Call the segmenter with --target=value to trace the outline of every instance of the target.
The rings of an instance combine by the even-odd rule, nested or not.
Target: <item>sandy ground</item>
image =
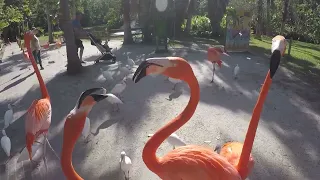
[[[186,84],[177,85],[183,93],[172,95],[173,101],[166,100],[172,92],[173,84],[165,80],[163,76],[147,77],[137,84],[129,81],[126,89],[122,95],[125,103],[121,107],[120,113],[111,113],[111,105],[106,102],[102,102],[95,106],[89,116],[91,120],[91,133],[88,144],[83,139],[79,139],[73,154],[73,164],[77,172],[85,179],[102,179],[119,180],[124,178],[119,170],[120,151],[125,150],[132,160],[133,167],[130,173],[132,180],[153,180],[160,179],[147,169],[141,158],[141,153],[149,133],[153,133],[161,126],[177,115],[187,104],[189,97],[189,90]],[[254,145],[253,154],[257,163],[248,180],[293,180],[315,180],[320,178],[320,115],[319,96],[311,86],[294,77],[293,73],[281,68],[276,75],[265,104]],[[211,72],[211,65],[206,60],[206,46],[192,43],[189,47],[171,48],[171,55],[184,57],[190,62],[201,87],[201,98],[195,114],[189,122],[175,133],[189,144],[196,144],[214,147],[218,143],[222,143],[229,140],[243,141],[255,102],[268,69],[268,60],[246,53],[232,53],[230,57],[223,57],[223,67],[217,71],[215,78],[215,84],[210,84]],[[49,171],[46,178],[43,160],[37,169],[32,169],[28,161],[18,161],[18,153],[25,145],[24,128],[24,115],[33,100],[40,97],[40,92],[37,79],[29,62],[23,60],[21,52],[15,44],[7,47],[0,68],[0,117],[4,116],[8,103],[14,104],[14,122],[6,131],[12,142],[11,154],[16,155],[5,165],[7,157],[0,147],[0,180],[37,179],[60,180],[65,178],[61,170],[59,161],[49,149],[47,154]],[[87,61],[84,74],[72,77],[65,74],[66,68],[65,46],[57,50],[48,50],[42,54],[45,70],[41,71],[52,99],[53,114],[51,127],[49,133],[49,140],[56,152],[61,153],[64,118],[74,106],[80,93],[88,88],[104,86],[109,90],[123,78],[114,71],[115,65],[108,65],[107,61],[95,65],[93,61],[99,54],[96,48],[86,42],[84,56]],[[141,61],[143,53],[148,57],[154,57],[154,47],[138,45],[121,47],[121,41],[110,41],[110,47],[118,47],[116,53],[118,62],[122,67],[126,62],[126,56],[123,52],[131,52],[130,57],[135,60],[138,65]],[[108,69],[115,75],[115,82],[106,82],[101,75],[99,68]],[[157,154],[162,155],[173,148],[164,141]],[[241,67],[238,81],[233,79],[233,69],[237,63]],[[209,145],[203,142],[210,140]]]

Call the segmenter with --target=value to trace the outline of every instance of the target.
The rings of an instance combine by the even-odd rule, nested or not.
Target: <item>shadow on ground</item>
[[[170,95],[173,84],[164,81],[165,77],[147,77],[137,84],[129,83],[123,94],[125,104],[121,106],[121,112],[117,114],[109,111],[111,105],[106,102],[98,103],[89,115],[92,124],[91,129],[92,134],[87,144],[79,140],[73,154],[73,164],[76,170],[85,179],[120,179],[118,164],[121,150],[125,150],[131,158],[141,161],[141,157],[134,157],[140,154],[147,139],[147,134],[158,129],[160,125],[164,125],[168,119],[173,118],[171,111],[176,111],[175,115],[182,110],[183,106],[177,107],[178,100],[186,104],[188,100],[189,92],[187,85],[182,85],[183,93],[180,97],[168,102],[164,97]],[[319,123],[319,117],[316,113],[316,104],[306,103],[303,96],[297,96],[291,88],[293,83],[302,83],[292,80],[286,85],[285,81],[289,79],[285,71],[279,69],[265,104],[256,140],[256,145],[253,153],[257,162],[250,179],[290,179],[301,176],[291,173],[298,172],[306,179],[316,179],[319,175],[319,162],[320,152],[319,131],[317,127]],[[163,55],[182,56],[191,64],[201,86],[201,99],[194,117],[181,130],[182,137],[195,141],[188,143],[199,144],[198,139],[214,139],[215,135],[220,133],[223,139],[233,139],[239,141],[243,141],[250,116],[268,68],[257,56],[246,54],[231,54],[231,58],[223,58],[225,66],[217,72],[215,84],[209,84],[211,76],[211,63],[204,61],[206,57],[206,47],[202,47],[200,41],[198,48],[193,45],[185,47],[171,49],[170,53]],[[74,106],[77,99],[81,92],[89,88],[102,86],[110,90],[122,77],[111,83],[101,80],[100,68],[107,69],[111,66],[103,62],[92,65],[86,65],[84,73],[76,76],[67,76],[65,72],[59,73],[46,83],[52,102],[53,117],[49,135],[49,139],[54,149],[61,155],[63,119]],[[139,64],[143,61],[143,57],[155,57],[154,47],[132,45],[120,47],[116,53],[117,59],[122,65],[126,64],[126,52],[130,52],[129,57]],[[12,154],[19,152],[24,145],[24,115],[7,129],[7,135],[12,139]],[[4,101],[0,103],[0,109],[5,110],[8,104],[17,101],[18,111],[26,111],[33,100],[40,97],[40,91],[38,86],[28,90],[22,98],[17,97],[10,102]],[[0,171],[2,177],[22,176],[26,179],[41,179],[43,174],[32,171],[25,171],[26,167],[9,162],[17,168],[7,167]],[[49,152],[49,163],[50,175],[47,179],[64,179],[57,159]],[[236,82],[232,77],[233,69],[237,63],[241,68],[241,75]],[[144,176],[140,173],[141,167],[135,166],[133,170],[134,179],[140,179]],[[0,150],[0,162],[4,163],[6,159],[2,150]],[[242,134],[241,138],[236,134]]]

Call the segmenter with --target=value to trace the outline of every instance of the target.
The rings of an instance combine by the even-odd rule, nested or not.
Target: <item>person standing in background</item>
[[[35,35],[40,31],[37,28],[33,27],[31,33],[32,31],[33,36],[32,41],[31,39],[30,45],[34,59],[35,59],[36,63],[40,65],[40,70],[43,70],[44,69],[42,65],[42,62],[40,54],[41,47],[40,44],[38,37]]]
[[[85,37],[87,36],[87,32],[83,30],[83,29],[80,22],[82,18],[82,13],[77,11],[75,19],[72,22],[73,27],[75,36],[75,43],[78,50],[80,48],[79,58],[81,62],[81,63],[85,63],[82,59],[84,48],[82,41],[80,39],[81,37]]]

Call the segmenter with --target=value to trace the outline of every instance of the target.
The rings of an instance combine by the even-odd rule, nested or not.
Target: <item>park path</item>
[[[77,144],[73,156],[73,163],[75,168],[84,179],[104,179],[117,180],[124,179],[119,171],[120,151],[125,150],[132,159],[134,165],[131,172],[131,180],[157,180],[158,178],[146,168],[141,158],[142,150],[149,133],[154,133],[157,129],[179,113],[185,107],[189,97],[189,90],[186,84],[179,85],[182,91],[171,101],[167,100],[173,86],[163,76],[146,78],[138,84],[128,81],[128,86],[123,95],[125,104],[121,106],[121,113],[110,113],[111,106],[105,101],[95,106],[89,116],[91,120],[91,133],[88,144],[81,138]],[[253,152],[256,162],[252,175],[247,179],[256,180],[272,179],[277,180],[295,179],[314,180],[319,177],[320,159],[320,143],[319,139],[320,121],[318,101],[312,101],[296,92],[298,86],[304,91],[309,92],[306,85],[293,77],[291,72],[281,68],[276,75],[264,107]],[[194,43],[187,47],[171,47],[171,55],[184,57],[190,62],[201,86],[201,98],[195,114],[187,124],[177,131],[177,134],[189,144],[198,144],[213,147],[218,143],[222,143],[228,140],[243,141],[250,117],[262,83],[268,68],[268,60],[246,53],[232,53],[230,57],[223,57],[224,64],[222,69],[218,70],[216,77],[216,84],[210,84],[211,66],[206,60],[206,47],[201,43]],[[89,62],[85,64],[85,73],[72,77],[65,75],[66,65],[65,45],[60,49],[50,49],[42,54],[45,70],[41,71],[52,99],[53,116],[49,139],[56,152],[60,155],[62,142],[62,131],[64,123],[64,118],[73,107],[81,92],[89,88],[103,86],[109,90],[122,79],[121,75],[117,76],[115,65],[108,65],[107,63],[93,64],[93,60],[99,55],[96,48],[85,41],[84,59]],[[0,118],[4,113],[9,102],[15,105],[14,122],[7,130],[7,135],[11,138],[13,155],[24,147],[24,114],[33,100],[40,97],[40,91],[30,63],[22,59],[22,54],[14,43],[5,52],[3,61],[0,65]],[[37,169],[32,169],[27,161],[17,162],[17,155],[6,165],[2,164],[7,160],[1,148],[0,153],[0,180],[37,179],[59,180],[64,178],[57,158],[49,150],[47,155],[49,172],[45,178],[43,162]],[[130,57],[140,64],[144,53],[147,57],[154,57],[154,47],[141,45],[121,46],[121,41],[110,41],[110,47],[118,47],[116,53],[120,66],[125,65],[126,56],[124,52],[131,52]],[[107,83],[102,79],[99,68],[107,69],[116,74],[115,82]],[[164,154],[172,148],[166,142],[158,149],[159,156]],[[232,78],[233,69],[237,63],[241,69],[238,81]],[[309,96],[315,95],[311,90]],[[203,142],[210,140],[209,145]]]

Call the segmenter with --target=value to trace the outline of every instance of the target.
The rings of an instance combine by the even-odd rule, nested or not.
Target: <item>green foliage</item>
[[[193,16],[191,22],[191,32],[190,30],[191,35],[194,35],[202,37],[207,37],[211,35],[211,30],[210,19],[208,17],[204,16]],[[184,29],[186,26],[186,19],[182,25],[182,29]]]

